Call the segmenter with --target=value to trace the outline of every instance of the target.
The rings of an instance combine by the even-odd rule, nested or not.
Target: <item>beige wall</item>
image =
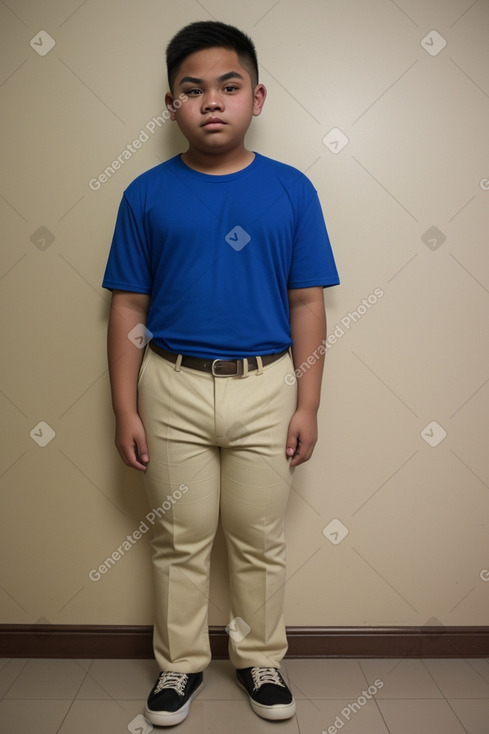
[[[238,25],[254,37],[269,96],[262,117],[255,120],[248,140],[251,147],[306,171],[320,193],[343,284],[325,294],[330,332],[337,340],[328,351],[320,420],[321,438],[313,460],[297,471],[288,520],[287,624],[292,625],[482,625],[488,622],[489,596],[487,415],[489,411],[488,323],[489,59],[487,0],[278,0],[225,1],[107,0],[103,2],[11,0],[0,4],[1,44],[2,169],[0,208],[3,223],[1,291],[3,373],[0,511],[1,623],[148,624],[152,623],[149,532],[136,541],[134,533],[148,512],[139,475],[122,466],[114,448],[104,344],[109,296],[100,286],[118,204],[124,187],[139,173],[178,152],[184,143],[171,122],[151,130],[152,119],[163,111],[165,43],[189,21],[215,18]],[[228,623],[224,546],[220,535],[215,545],[210,612],[211,624]],[[89,185],[144,129],[149,137],[98,191]],[[98,582],[89,577],[130,535],[135,543]]]

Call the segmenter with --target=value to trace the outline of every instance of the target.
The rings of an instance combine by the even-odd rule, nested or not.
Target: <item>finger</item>
[[[140,462],[146,465],[149,461],[149,454],[145,436],[136,441],[136,454]]]
[[[288,458],[294,457],[298,450],[299,444],[299,440],[297,432],[289,430],[287,437],[286,444],[286,454]]]
[[[301,463],[302,457],[303,452],[301,443],[298,438],[294,447],[287,448],[287,454],[290,460],[290,465],[295,466]]]
[[[140,471],[146,471],[147,465],[149,458],[147,451],[147,449],[141,453],[140,452],[137,444],[134,444],[133,451],[131,457],[131,466],[136,469]]]
[[[301,452],[301,448],[299,447],[296,452],[292,457],[290,462],[290,466],[297,466],[304,462],[306,460],[302,453]]]
[[[128,465],[133,468],[143,472],[147,470],[147,465],[138,459],[136,455],[134,455],[134,458],[130,459]]]
[[[295,454],[292,458],[290,464],[292,466],[297,466],[308,461],[311,457],[313,453],[315,442],[307,443],[303,443],[298,439],[298,445]]]
[[[136,444],[133,444],[131,447],[127,448],[123,446],[119,447],[119,452],[124,463],[125,464],[130,467],[136,469],[140,471],[146,471],[146,465],[139,458],[137,453]]]

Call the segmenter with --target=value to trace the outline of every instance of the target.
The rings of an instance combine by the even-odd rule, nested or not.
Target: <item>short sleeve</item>
[[[110,290],[115,289],[147,294],[152,293],[152,281],[150,249],[144,226],[144,216],[140,207],[131,204],[126,194],[124,194],[118,212],[114,233],[104,276],[102,286]]]
[[[332,249],[323,214],[317,193],[311,183],[312,195],[308,197],[308,203],[298,211],[293,246],[292,258],[287,287],[290,289],[316,286],[327,287],[339,284],[339,277]]]

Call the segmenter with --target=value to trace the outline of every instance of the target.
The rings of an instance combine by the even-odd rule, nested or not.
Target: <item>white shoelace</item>
[[[160,677],[156,686],[154,693],[156,694],[166,688],[171,688],[176,690],[179,695],[184,695],[185,686],[188,679],[188,675],[182,673],[170,671],[166,671],[161,673]]]
[[[269,683],[283,687],[285,686],[277,669],[264,667],[252,667],[251,672],[254,686],[254,690],[258,690],[262,685]]]

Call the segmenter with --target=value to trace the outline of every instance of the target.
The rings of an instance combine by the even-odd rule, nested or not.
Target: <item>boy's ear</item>
[[[255,87],[254,92],[253,115],[258,116],[261,112],[266,98],[267,92],[266,88],[263,84],[259,84]]]
[[[171,93],[167,92],[165,96],[165,105],[168,110],[170,114],[170,119],[175,122],[175,109],[173,106],[174,99]]]

